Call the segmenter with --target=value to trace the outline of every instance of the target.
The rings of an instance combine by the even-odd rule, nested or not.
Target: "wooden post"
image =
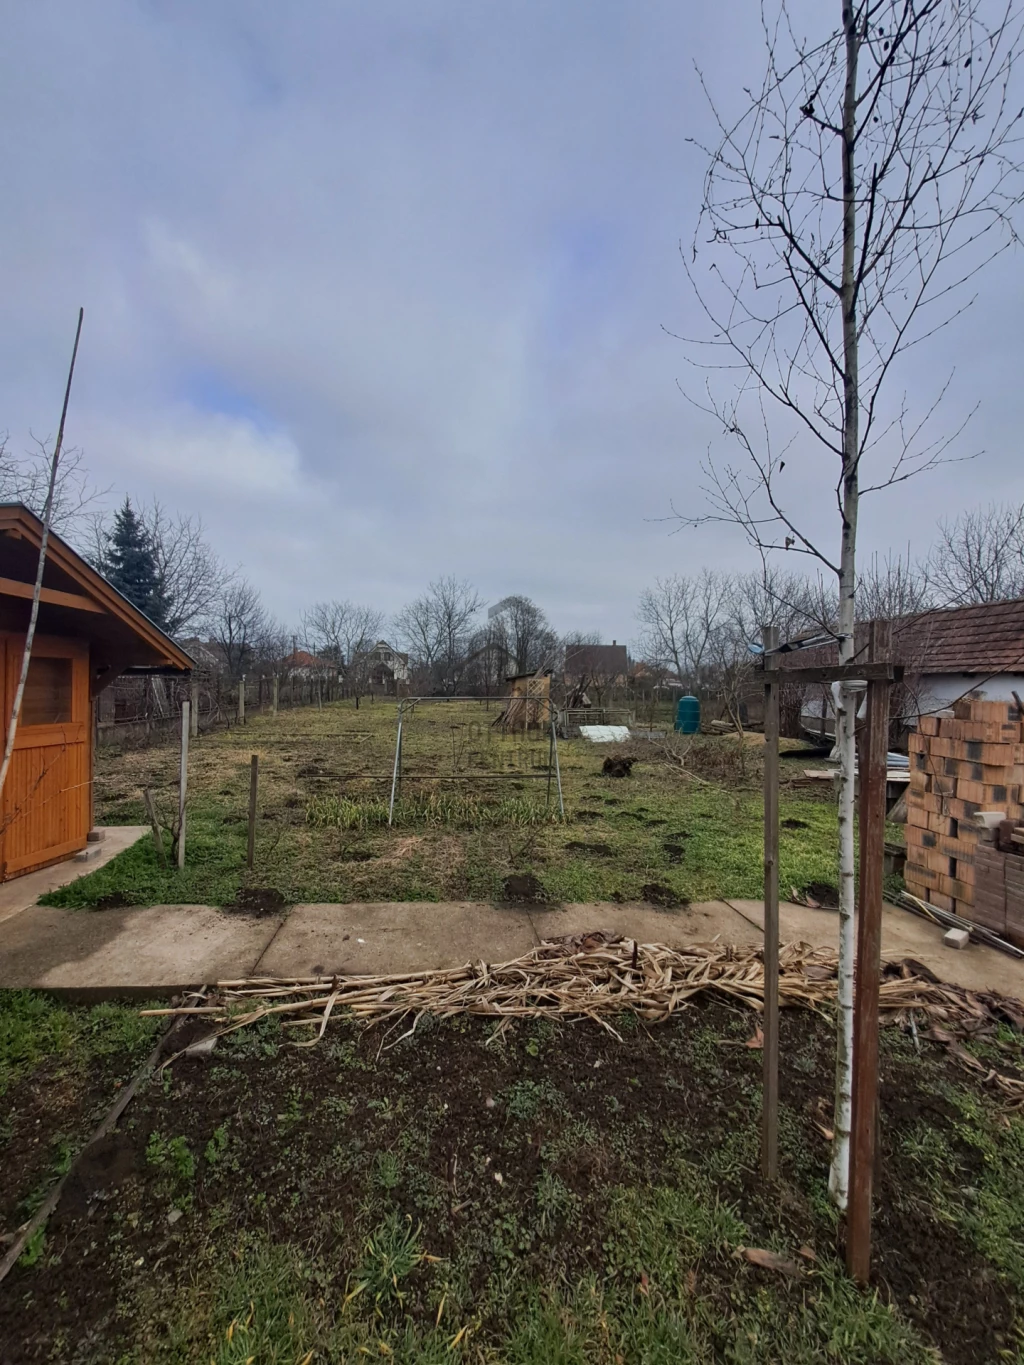
[[[278,714],[279,706],[279,675],[275,674],[273,677],[272,692],[272,711],[275,716]]]
[[[239,680],[238,691],[237,719],[239,724],[245,724],[245,675]]]
[[[248,817],[247,867],[251,869],[254,864],[256,825],[258,782],[258,756],[254,754],[251,758],[251,766]]]
[[[144,792],[144,799],[148,817],[152,828],[158,861],[161,869],[166,870],[167,866],[167,861],[155,807],[152,791],[147,788]]]
[[[854,1007],[852,1118],[849,1191],[847,1218],[847,1268],[852,1278],[864,1286],[870,1275],[872,1200],[877,1124],[880,975],[889,683],[879,680],[868,681],[866,726],[859,749],[859,827],[860,857]],[[889,636],[880,623],[871,623],[870,656],[873,662],[888,654]]]
[[[193,676],[190,687],[190,732],[192,738],[197,738],[199,731],[199,682]]]
[[[190,703],[186,700],[182,704],[182,719],[179,787],[179,827],[177,857],[178,868],[183,870],[185,862],[186,821],[187,770],[190,729]]]
[[[763,961],[764,965],[762,1171],[765,1180],[776,1180],[778,1173],[779,1045],[779,836],[778,813],[779,776],[779,685],[776,658],[766,657],[764,691],[764,935]],[[766,655],[779,644],[778,627],[762,626],[762,642]]]

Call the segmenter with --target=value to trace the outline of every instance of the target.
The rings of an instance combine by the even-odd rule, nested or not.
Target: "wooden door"
[[[0,814],[2,873],[4,879],[60,859],[86,846],[91,820],[91,738],[87,646],[76,641],[37,636],[34,642],[24,698]],[[20,674],[25,637],[7,633],[3,640],[3,713],[5,729]]]

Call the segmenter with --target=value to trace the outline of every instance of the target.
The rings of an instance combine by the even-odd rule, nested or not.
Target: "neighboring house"
[[[326,678],[330,677],[336,680],[341,676],[341,669],[337,664],[301,649],[296,649],[282,661],[281,671],[284,676],[303,679]]]
[[[220,644],[211,640],[203,642],[199,637],[189,637],[178,640],[179,645],[193,659],[196,670],[212,674],[228,672],[228,666],[225,652]]]
[[[37,626],[11,764],[0,802],[0,878],[5,879],[60,861],[85,848],[93,821],[94,702],[122,675],[183,675],[192,671],[192,658],[51,531],[49,538]],[[11,702],[21,669],[43,527],[41,521],[22,505],[3,504],[0,510],[0,671],[6,701],[2,723],[6,730]]]
[[[408,685],[410,678],[410,664],[409,655],[395,649],[386,641],[380,639],[367,655],[366,664],[368,671],[370,686],[388,693],[395,693],[398,687]]]
[[[891,620],[892,661],[905,667],[904,681],[892,702],[892,711],[912,726],[919,715],[944,709],[971,692],[989,701],[1014,701],[1014,694],[1024,697],[1024,598],[964,607],[928,611]],[[824,647],[783,655],[779,663],[783,671],[788,667],[823,666],[838,661],[836,647]],[[821,688],[807,689],[803,709],[804,721],[823,733],[832,733],[831,715],[824,717],[825,699]],[[866,657],[868,624],[858,624],[855,634],[858,656]]]
[[[568,684],[582,680],[597,681],[605,687],[625,685],[629,671],[628,649],[614,641],[610,644],[570,646],[565,655],[565,679]]]

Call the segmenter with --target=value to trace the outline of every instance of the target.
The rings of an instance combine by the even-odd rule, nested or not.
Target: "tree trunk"
[[[858,502],[859,412],[856,274],[856,213],[854,151],[856,128],[857,71],[860,39],[853,8],[847,8],[844,0],[843,18],[846,35],[846,63],[842,147],[843,205],[843,253],[841,298],[844,356],[843,517],[839,583],[839,662],[848,663],[854,655],[855,600],[855,560]],[[833,1150],[829,1181],[830,1195],[841,1210],[847,1205],[852,1096],[853,1004],[855,883],[854,834],[855,728],[857,695],[841,683],[836,698],[836,745],[840,766],[839,812],[838,817],[840,887],[836,1083]]]

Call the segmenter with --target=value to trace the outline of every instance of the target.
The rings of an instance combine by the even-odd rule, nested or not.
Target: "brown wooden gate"
[[[73,640],[36,635],[12,759],[0,808],[0,876],[5,879],[64,858],[85,846],[91,823],[92,740],[88,646]],[[19,679],[25,636],[3,631],[0,635],[0,700],[5,730]]]

